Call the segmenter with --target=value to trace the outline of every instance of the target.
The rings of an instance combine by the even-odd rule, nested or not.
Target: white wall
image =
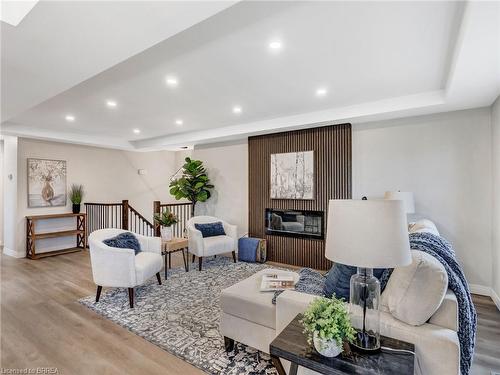
[[[83,184],[86,192],[83,202],[119,202],[123,199],[128,199],[131,205],[144,215],[148,220],[152,220],[153,201],[171,202],[168,186],[170,177],[175,171],[175,153],[167,151],[140,153],[59,143],[40,141],[20,138],[18,154],[18,196],[17,200],[18,212],[16,219],[17,235],[16,249],[18,253],[25,254],[25,216],[50,213],[71,212],[71,201],[65,207],[27,208],[27,158],[35,158],[58,159],[67,161],[67,184],[78,183]],[[46,250],[52,249],[57,240],[53,240],[48,244],[41,244]],[[147,175],[138,175],[138,169],[147,169]],[[58,245],[64,246],[60,239]]]
[[[13,256],[19,256],[16,250],[17,238],[17,228],[16,224],[17,220],[17,198],[18,194],[17,175],[17,163],[18,141],[17,137],[4,136],[3,161],[3,215],[4,239],[4,253]]]
[[[492,143],[493,161],[492,165],[493,183],[493,213],[492,217],[493,237],[492,255],[493,259],[493,284],[492,282],[493,292],[492,297],[500,310],[500,95],[492,107],[491,121],[492,127]]]
[[[3,236],[4,230],[3,226],[4,222],[3,220],[4,214],[4,204],[3,193],[4,177],[3,172],[4,168],[3,163],[4,165],[4,143],[3,138],[0,138],[0,246],[3,246]]]
[[[196,207],[196,215],[208,215],[221,218],[232,224],[237,225],[240,237],[248,232],[248,146],[246,140],[233,143],[217,144],[207,145],[195,148],[192,153],[192,158],[202,160],[206,166],[208,174],[212,182],[215,186],[212,197],[206,203],[198,203]]]
[[[491,268],[491,143],[490,108],[486,108],[357,125],[353,127],[353,198],[359,198],[364,195],[371,197],[382,197],[385,190],[414,191],[417,215],[429,218],[434,221],[442,235],[452,243],[463,266],[470,283],[490,287],[492,281]]]

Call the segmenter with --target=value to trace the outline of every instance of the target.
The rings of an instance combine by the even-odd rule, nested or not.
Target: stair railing
[[[153,210],[154,214],[160,214],[167,210],[175,214],[178,218],[178,223],[173,226],[173,237],[186,237],[186,224],[188,220],[192,217],[191,210],[192,212],[192,203],[165,203],[163,204],[159,201],[155,201],[153,205]],[[155,222],[154,225],[154,236],[160,236],[160,225]]]

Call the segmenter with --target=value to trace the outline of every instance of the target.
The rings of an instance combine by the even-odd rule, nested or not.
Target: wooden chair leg
[[[134,306],[134,288],[128,288],[129,301],[130,307],[131,308],[135,307]]]
[[[236,263],[236,255],[234,249],[232,252],[233,262]]]
[[[158,273],[160,272],[156,273],[156,275],[158,282],[159,285],[162,285],[160,273]]]
[[[96,298],[96,302],[99,302],[100,297],[102,289],[102,286],[98,285],[97,287]]]
[[[193,253],[192,258],[192,262],[196,261],[195,260],[195,256]]]
[[[199,271],[203,270],[202,269],[202,261],[203,257],[198,257],[199,263]]]

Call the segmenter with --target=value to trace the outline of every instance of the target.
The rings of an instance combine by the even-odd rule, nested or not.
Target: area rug
[[[239,262],[235,263],[223,256],[204,262],[203,271],[193,270],[194,266],[187,274],[183,268],[169,269],[168,280],[163,280],[163,285],[158,285],[155,277],[146,284],[135,289],[135,308],[129,309],[127,289],[118,288],[104,289],[99,302],[95,304],[95,296],[90,296],[80,299],[79,302],[106,318],[122,326],[165,350],[210,374],[245,374],[252,375],[277,373],[268,355],[238,342],[231,353],[225,353],[223,338],[219,332],[221,309],[219,303],[221,290],[244,279],[268,266],[260,264]]]

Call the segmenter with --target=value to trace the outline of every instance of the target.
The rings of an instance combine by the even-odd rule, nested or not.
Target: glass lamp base
[[[371,334],[367,332],[363,333],[363,332],[357,329],[356,337],[350,345],[355,351],[363,353],[376,353],[380,351],[380,347],[379,340],[376,335]]]
[[[380,292],[380,283],[377,278],[373,276],[373,270],[369,268],[358,268],[357,274],[353,275],[350,282],[350,308],[352,309],[351,322],[357,331],[356,336],[352,343],[352,347],[357,351],[369,353],[373,353],[380,350],[380,314],[379,310]]]

